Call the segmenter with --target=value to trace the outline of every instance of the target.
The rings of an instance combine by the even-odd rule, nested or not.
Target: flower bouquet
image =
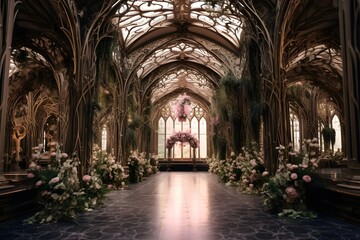
[[[280,161],[279,168],[274,176],[270,180],[268,183],[264,184],[262,192],[264,197],[264,205],[268,211],[279,214],[279,216],[287,216],[295,218],[312,218],[316,216],[313,212],[308,211],[306,204],[306,185],[311,183],[313,178],[312,175],[314,171],[318,166],[318,160],[316,157],[316,148],[318,148],[317,139],[307,140],[303,147],[303,151],[306,150],[302,154],[302,161],[299,163],[292,163],[285,161],[284,155],[286,150],[284,146],[277,147]],[[294,153],[290,153],[289,156],[295,155]]]
[[[93,168],[97,175],[98,174],[102,182],[110,188],[112,188],[119,189],[124,187],[125,185],[125,179],[127,176],[125,175],[123,166],[115,161],[115,158],[110,154],[108,154],[108,155],[99,149],[98,148],[94,148],[93,157]]]

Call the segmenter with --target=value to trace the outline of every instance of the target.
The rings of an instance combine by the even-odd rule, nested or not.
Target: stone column
[[[5,180],[3,173],[4,145],[5,147],[5,134],[7,111],[8,106],[9,84],[9,72],[10,62],[11,48],[13,28],[15,17],[15,9],[17,1],[13,0],[5,0],[0,2],[0,10],[2,14],[0,21],[0,50],[1,54],[0,59],[0,96],[0,156],[0,184],[4,182]]]
[[[359,110],[360,100],[360,53],[359,55],[360,37],[360,0],[339,0],[339,18],[341,39],[341,43],[343,66],[343,86],[344,108],[345,135],[346,143],[346,155],[348,159],[350,169],[357,169],[357,176],[360,171],[360,150],[358,147],[360,144],[360,114]]]

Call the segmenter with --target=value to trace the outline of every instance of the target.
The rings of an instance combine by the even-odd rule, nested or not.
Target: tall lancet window
[[[107,130],[105,125],[102,130],[102,136],[101,140],[102,138],[101,145],[101,149],[102,151],[106,151],[107,147]]]

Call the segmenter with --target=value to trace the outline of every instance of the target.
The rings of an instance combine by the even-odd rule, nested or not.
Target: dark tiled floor
[[[131,190],[115,191],[109,193],[108,198],[104,206],[90,212],[79,214],[78,223],[61,223],[42,225],[24,225],[21,219],[0,226],[0,233],[1,239],[104,239],[108,240],[113,239],[180,240],[221,240],[244,239],[248,240],[265,239],[293,239],[297,240],[314,239],[360,239],[360,227],[321,215],[317,219],[309,220],[298,220],[278,217],[263,212],[261,199],[257,196],[241,194],[234,187],[227,187],[218,182],[217,176],[206,172],[161,172],[136,185],[131,185]]]

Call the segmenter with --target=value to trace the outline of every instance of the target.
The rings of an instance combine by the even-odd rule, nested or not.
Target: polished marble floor
[[[24,225],[20,219],[0,225],[0,238],[8,240],[15,239],[104,239],[108,240],[113,239],[179,240],[230,240],[244,239],[248,240],[267,239],[291,239],[298,240],[319,239],[340,240],[360,239],[360,226],[350,224],[322,215],[315,219],[305,220],[282,218],[265,213],[262,209],[262,200],[257,196],[242,194],[233,187],[227,187],[218,182],[217,176],[207,172],[161,172],[138,184],[130,185],[130,190],[114,191],[109,193],[105,205],[92,212],[79,214],[77,223],[63,223],[36,225]]]

